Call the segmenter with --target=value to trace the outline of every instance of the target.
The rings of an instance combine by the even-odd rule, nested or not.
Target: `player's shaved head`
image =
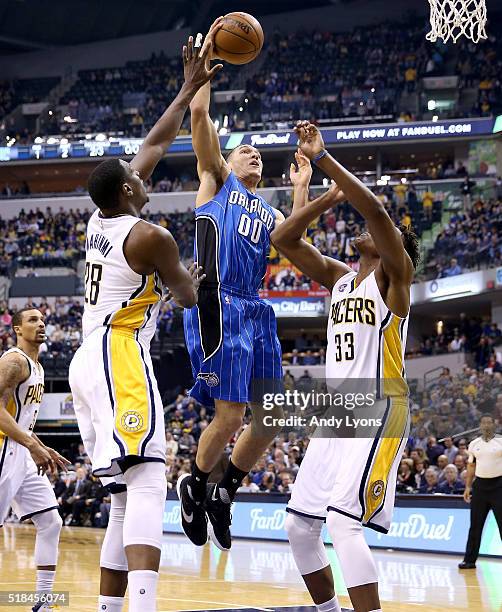
[[[101,210],[109,210],[119,206],[119,201],[120,193],[123,183],[127,180],[126,171],[126,163],[117,158],[102,161],[92,172],[88,180],[88,188],[89,194],[95,205]]]
[[[247,148],[251,149],[255,151],[261,156],[259,153],[258,149],[257,149],[251,145],[245,144],[241,144],[236,147],[229,152],[226,157],[226,161],[230,161],[232,156],[238,151],[243,148]]]

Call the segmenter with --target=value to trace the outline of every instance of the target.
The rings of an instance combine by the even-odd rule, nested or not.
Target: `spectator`
[[[459,479],[458,475],[458,471],[455,465],[449,463],[444,469],[444,481],[440,485],[437,490],[438,493],[449,494],[463,494],[465,488],[465,484]]]
[[[435,467],[429,467],[425,473],[425,483],[420,486],[418,490],[419,494],[433,494],[437,492],[439,487],[438,483],[438,479],[437,470]]]

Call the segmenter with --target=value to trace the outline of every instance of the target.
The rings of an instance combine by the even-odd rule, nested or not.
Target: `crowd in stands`
[[[413,92],[420,77],[434,74],[441,69],[444,59],[439,47],[427,44],[424,38],[421,24],[409,24],[405,27],[385,22],[376,26],[354,28],[350,33],[312,32],[304,31],[286,34],[276,30],[272,37],[267,59],[258,72],[248,79],[246,86],[247,110],[252,123],[291,120],[306,116],[315,117],[320,120],[335,118],[373,117],[377,115],[399,116],[399,98],[402,91]]]
[[[40,361],[46,367],[50,367],[50,363],[59,360],[64,361],[67,367],[75,351],[81,343],[82,339],[81,330],[81,323],[83,311],[83,305],[80,301],[67,298],[56,298],[52,306],[45,297],[38,301],[34,301],[30,298],[22,307],[36,307],[44,314],[46,326],[46,341],[40,346]],[[16,307],[9,307],[6,301],[0,301],[0,354],[15,345],[12,330],[12,317],[17,309]]]
[[[488,369],[495,372],[502,372],[502,332],[496,323],[490,321],[489,318],[469,317],[463,311],[457,318],[444,323],[439,333],[424,336],[417,350],[408,352],[408,356],[427,356],[447,353],[464,352],[473,354],[475,366],[482,370]]]
[[[467,270],[478,269],[489,266],[499,266],[502,261],[502,200],[490,200],[486,202],[478,199],[469,210],[456,212],[441,233],[437,237],[433,248],[429,253],[427,264],[427,269],[436,272],[437,277],[455,276]]]
[[[7,275],[13,266],[33,267],[66,266],[73,266],[83,255],[84,251],[86,224],[90,215],[88,211],[72,210],[66,212],[62,210],[54,211],[50,207],[43,211],[38,208],[34,211],[22,212],[14,219],[7,220],[0,217],[0,274]]]
[[[468,457],[468,442],[479,435],[475,430],[478,426],[481,415],[491,414],[500,421],[502,417],[502,371],[481,370],[464,366],[463,371],[454,377],[446,367],[438,379],[425,388],[421,396],[415,393],[411,407],[412,427],[407,451],[399,469],[398,484],[398,491],[404,492],[435,493],[461,493],[465,487],[466,465]]]

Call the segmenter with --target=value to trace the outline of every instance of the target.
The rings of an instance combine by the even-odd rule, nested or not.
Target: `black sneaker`
[[[206,544],[208,539],[208,523],[203,503],[197,502],[193,499],[189,482],[190,474],[185,474],[178,479],[176,487],[181,507],[180,520],[183,531],[193,544],[198,546],[202,546]]]
[[[230,526],[232,521],[231,508],[232,503],[225,489],[220,490],[217,484],[209,484],[205,504],[206,513],[209,520],[208,525],[208,529],[210,537],[214,544],[222,551],[230,550],[231,546],[231,539]],[[223,500],[220,494],[224,490]]]
[[[474,569],[476,568],[476,564],[471,562],[462,561],[462,562],[458,564],[459,569]]]

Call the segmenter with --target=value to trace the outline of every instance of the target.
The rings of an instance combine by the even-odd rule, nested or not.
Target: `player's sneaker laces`
[[[231,507],[232,503],[225,489],[220,489],[217,484],[209,484],[205,504],[206,511],[209,520],[208,527],[210,538],[219,549],[224,551],[231,549],[231,539],[230,526],[232,522]],[[222,500],[221,492],[224,492]]]
[[[197,502],[193,499],[191,489],[189,482],[190,474],[185,474],[178,479],[176,487],[178,496],[180,500],[181,512],[181,525],[184,532],[193,544],[198,546],[202,546],[207,543],[208,537],[207,519],[203,502]]]

